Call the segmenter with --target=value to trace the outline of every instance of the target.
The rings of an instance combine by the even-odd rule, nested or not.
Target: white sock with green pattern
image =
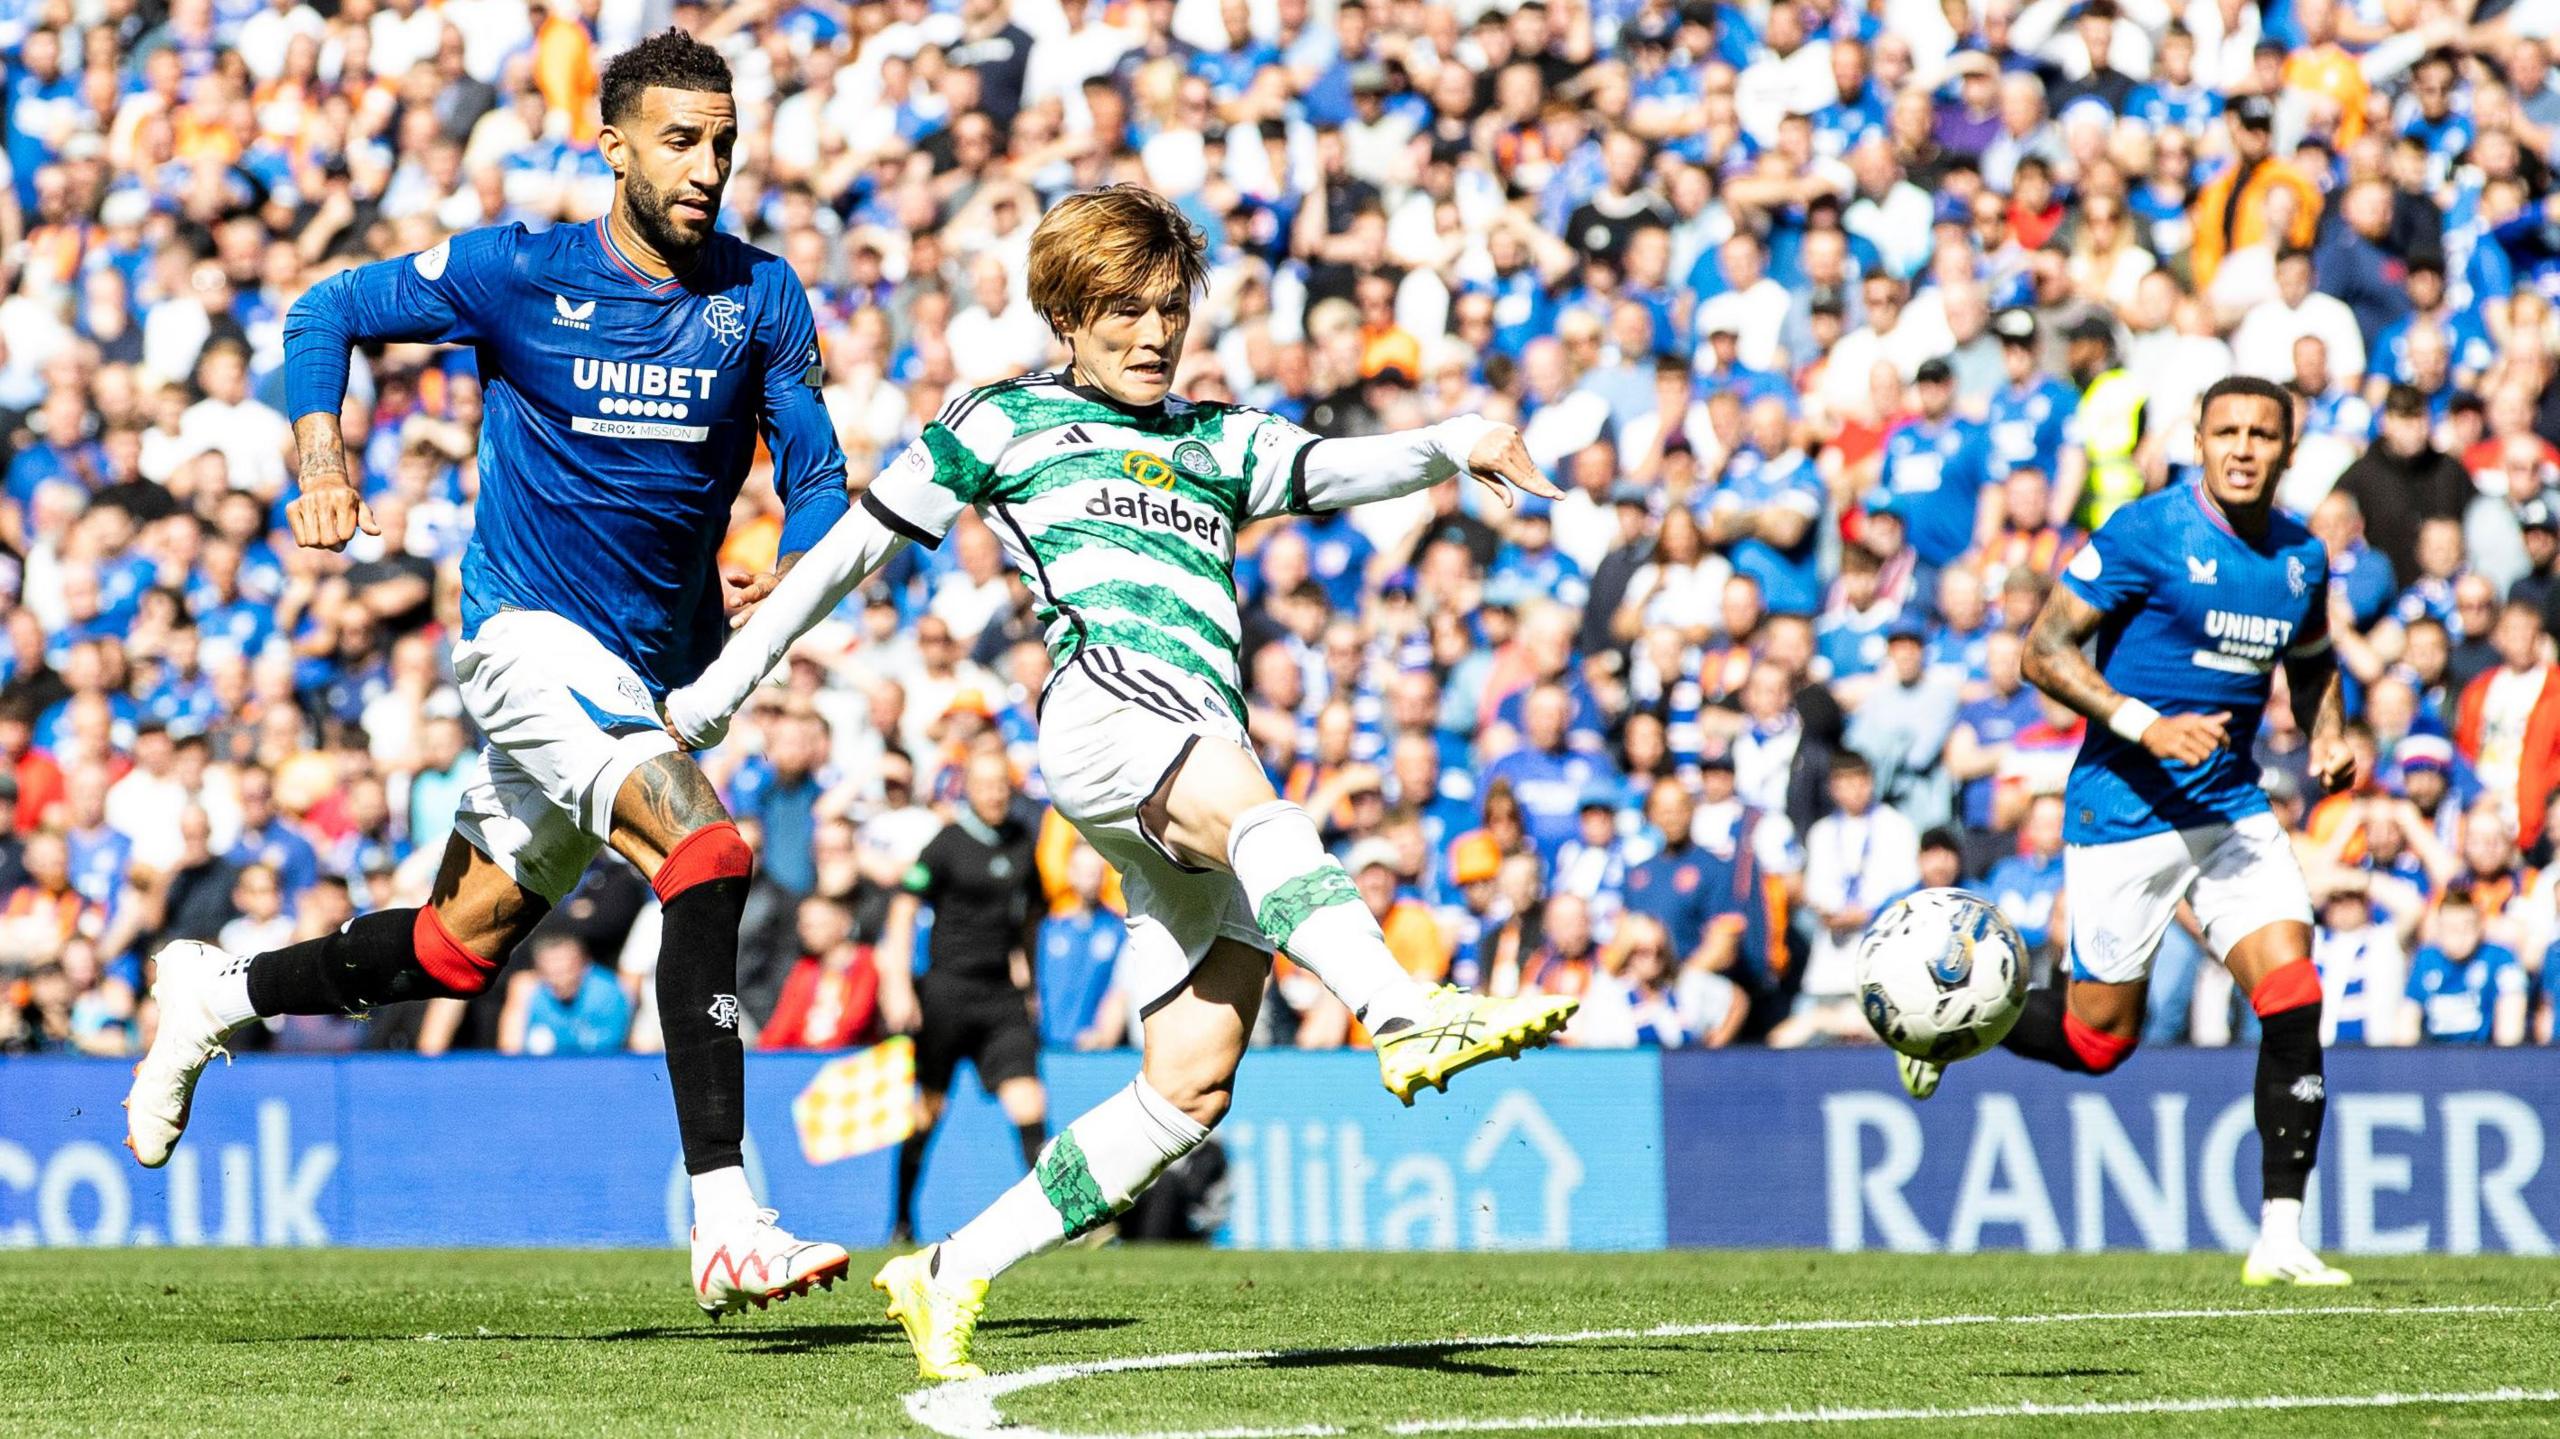
[[[1230,828],[1228,855],[1231,870],[1244,887],[1264,935],[1327,986],[1373,1033],[1390,1020],[1418,1021],[1426,1009],[1426,991],[1393,959],[1377,922],[1342,865],[1325,851],[1314,823],[1301,806],[1284,800],[1262,804],[1237,817]]]
[[[1030,1173],[938,1247],[934,1272],[939,1279],[990,1280],[1014,1264],[1094,1230],[1122,1211],[1169,1166],[1202,1142],[1210,1132],[1139,1078],[1082,1116],[1049,1142]]]

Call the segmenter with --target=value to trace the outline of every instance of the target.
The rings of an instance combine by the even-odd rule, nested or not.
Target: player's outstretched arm
[[[2189,766],[2203,763],[2227,743],[2228,711],[2201,715],[2161,716],[2155,708],[2112,687],[2082,649],[2104,621],[2104,612],[2063,585],[2055,587],[2031,628],[2024,655],[2024,676],[2041,691],[2162,759]]]
[[[288,311],[283,332],[285,385],[299,453],[299,496],[288,505],[288,518],[298,545],[339,550],[358,532],[380,533],[347,464],[340,427],[350,356],[355,345],[389,342],[466,343],[476,340],[480,269],[513,243],[511,231],[478,231],[420,254],[342,271],[311,287]]]
[[[1269,471],[1273,481],[1258,484],[1251,508],[1256,518],[1279,514],[1327,512],[1406,495],[1463,474],[1482,482],[1509,506],[1513,488],[1550,499],[1562,499],[1562,492],[1540,473],[1515,427],[1474,416],[1458,416],[1431,426],[1375,436],[1315,439],[1279,420],[1265,423],[1301,443],[1292,455]]]
[[[910,541],[883,525],[868,506],[858,506],[846,512],[797,562],[745,620],[702,676],[667,696],[665,711],[669,733],[692,749],[719,743],[734,712],[800,636],[830,612]]]

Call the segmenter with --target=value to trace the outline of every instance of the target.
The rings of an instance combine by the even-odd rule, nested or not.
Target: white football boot
[[[2298,1239],[2290,1241],[2262,1236],[2249,1252],[2244,1262],[2242,1281],[2248,1287],[2290,1286],[2303,1287],[2344,1287],[2353,1283],[2350,1273],[2330,1265]]]
[[[206,1065],[217,1054],[230,1062],[223,1041],[253,1020],[225,1026],[215,1015],[211,997],[214,982],[240,960],[209,944],[182,940],[164,947],[155,957],[155,980],[151,991],[158,1007],[158,1027],[152,1047],[133,1070],[134,1078],[124,1105],[128,1112],[126,1145],[145,1168],[165,1166],[189,1120],[193,1092]]]
[[[834,1243],[801,1240],[779,1226],[777,1210],[760,1209],[745,1220],[707,1227],[697,1223],[691,1234],[691,1259],[697,1303],[713,1319],[753,1307],[760,1310],[818,1287],[829,1288],[849,1271],[849,1254]]]

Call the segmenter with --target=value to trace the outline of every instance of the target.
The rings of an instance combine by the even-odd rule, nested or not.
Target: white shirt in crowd
[[[1877,803],[1861,816],[1839,811],[1814,822],[1806,838],[1805,903],[1818,912],[1860,910],[1871,913],[1919,882],[1917,862],[1919,835],[1909,819],[1889,805]],[[1807,996],[1838,997],[1855,993],[1854,954],[1862,929],[1838,935],[1818,924],[1801,991]]]
[[[2361,331],[2351,310],[2337,297],[2314,291],[2298,306],[2287,306],[2280,297],[2253,306],[2232,335],[2231,347],[2237,372],[2286,383],[2295,377],[2293,346],[2304,335],[2316,335],[2325,342],[2332,372],[2343,379],[2363,375],[2367,359]]]
[[[1668,1048],[1700,1045],[1722,1026],[1739,998],[1738,988],[1724,975],[1693,967],[1682,970],[1664,995],[1646,995],[1623,976],[1596,975],[1563,1037],[1571,1045],[1587,1048],[1633,1048],[1645,1043]]]
[[[234,404],[207,397],[189,406],[181,416],[178,452],[183,457],[212,450],[224,455],[230,487],[264,495],[280,493],[287,476],[285,456],[293,442],[292,427],[280,412],[251,398]]]
[[[1039,368],[1049,357],[1051,335],[1048,326],[1026,300],[1016,298],[1000,315],[974,305],[951,318],[947,333],[949,348],[966,384],[973,385]]]

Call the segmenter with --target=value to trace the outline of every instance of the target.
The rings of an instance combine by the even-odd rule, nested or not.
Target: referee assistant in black
[[[1046,1137],[1046,1095],[1037,1073],[1038,1037],[1030,1008],[1037,925],[1045,907],[1036,865],[1037,819],[1017,811],[1011,766],[999,750],[972,755],[964,774],[964,808],[925,847],[892,904],[881,943],[884,998],[915,1015],[919,1104],[915,1130],[898,1151],[894,1244],[912,1243],[915,1199],[927,1146],[942,1114],[954,1071],[965,1057],[1016,1127],[1026,1167],[1034,1163]],[[934,913],[927,970],[914,984],[914,1005],[899,1006],[889,992],[906,976],[896,957],[912,955],[917,911],[928,904]]]

